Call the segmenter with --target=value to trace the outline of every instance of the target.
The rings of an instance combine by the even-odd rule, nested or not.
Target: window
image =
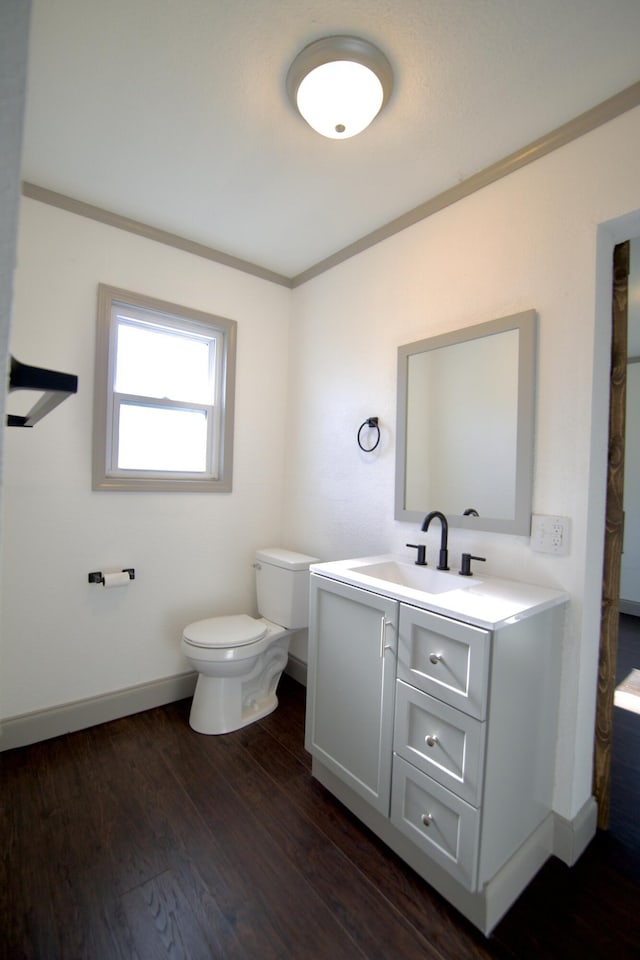
[[[94,490],[205,490],[226,492],[231,491],[236,322],[99,284],[94,439]]]

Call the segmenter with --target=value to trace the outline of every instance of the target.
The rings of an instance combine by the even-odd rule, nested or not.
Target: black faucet
[[[443,570],[449,570],[448,561],[448,522],[444,514],[439,511],[431,511],[425,518],[421,528],[423,532],[427,531],[432,520],[435,518],[439,519],[441,523],[441,540],[438,565],[436,569]]]

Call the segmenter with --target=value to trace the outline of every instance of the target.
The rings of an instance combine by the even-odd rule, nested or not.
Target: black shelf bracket
[[[31,427],[45,416],[69,396],[77,392],[78,382],[78,376],[26,365],[11,357],[10,364],[8,393],[19,390],[45,391],[36,402],[26,416],[7,415],[7,425],[16,427]]]

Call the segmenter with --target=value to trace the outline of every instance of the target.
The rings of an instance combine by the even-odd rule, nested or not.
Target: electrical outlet
[[[569,535],[570,521],[568,517],[533,515],[531,533],[531,547],[533,551],[560,556],[565,556],[569,554]]]

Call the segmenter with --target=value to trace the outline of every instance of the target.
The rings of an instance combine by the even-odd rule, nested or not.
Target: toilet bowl
[[[190,726],[200,734],[219,734],[231,732],[264,717],[277,707],[277,685],[287,663],[290,637],[292,633],[308,625],[308,594],[309,566],[316,558],[279,548],[270,548],[257,551],[255,565],[259,619],[243,614],[207,618],[190,624],[184,628],[181,644],[182,652],[198,676],[189,719]]]

